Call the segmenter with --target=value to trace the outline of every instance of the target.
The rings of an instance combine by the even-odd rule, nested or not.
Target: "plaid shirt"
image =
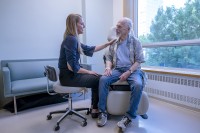
[[[134,36],[130,36],[129,34],[127,41],[128,39],[127,44],[127,46],[130,51],[130,60],[133,65],[136,62],[141,63],[145,62],[144,57],[143,50],[141,44],[138,39],[137,40]],[[110,61],[111,62],[113,66],[112,65],[113,69],[116,65],[116,52],[119,42],[119,40],[117,40],[115,44],[109,46],[109,50],[108,48],[105,53],[106,61]]]

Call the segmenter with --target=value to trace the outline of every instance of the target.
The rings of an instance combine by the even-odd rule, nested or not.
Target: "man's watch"
[[[133,72],[130,68],[129,70],[132,75]]]

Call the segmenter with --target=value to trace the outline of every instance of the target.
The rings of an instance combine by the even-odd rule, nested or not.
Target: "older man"
[[[143,74],[144,74],[141,70],[140,64],[144,62],[144,57],[142,48],[141,44],[138,39],[135,38],[132,30],[133,26],[132,20],[128,18],[121,18],[123,19],[119,20],[116,26],[116,34],[118,38],[116,42],[116,44],[110,45],[109,49],[105,55],[106,59],[106,66],[104,74],[100,79],[99,84],[99,102],[98,107],[100,112],[98,118],[97,122],[97,126],[101,127],[105,125],[107,121],[106,104],[108,94],[110,85],[118,80],[123,81],[127,80],[130,86],[131,94],[129,109],[127,111],[122,120],[117,123],[118,127],[122,128],[124,130],[136,117],[136,113],[141,96],[143,88],[144,83],[143,82]]]

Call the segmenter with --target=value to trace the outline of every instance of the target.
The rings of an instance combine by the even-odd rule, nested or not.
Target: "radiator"
[[[190,109],[195,110],[200,112],[200,79],[191,77],[174,75],[170,74],[163,74],[151,72],[147,72],[148,80],[146,87],[144,89],[150,97],[158,98],[159,99],[185,107]]]

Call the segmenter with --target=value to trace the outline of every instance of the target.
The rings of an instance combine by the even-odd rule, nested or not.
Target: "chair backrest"
[[[56,82],[58,79],[57,78],[57,74],[55,68],[52,66],[48,66],[50,65],[46,66],[45,67],[45,74],[50,81]]]

